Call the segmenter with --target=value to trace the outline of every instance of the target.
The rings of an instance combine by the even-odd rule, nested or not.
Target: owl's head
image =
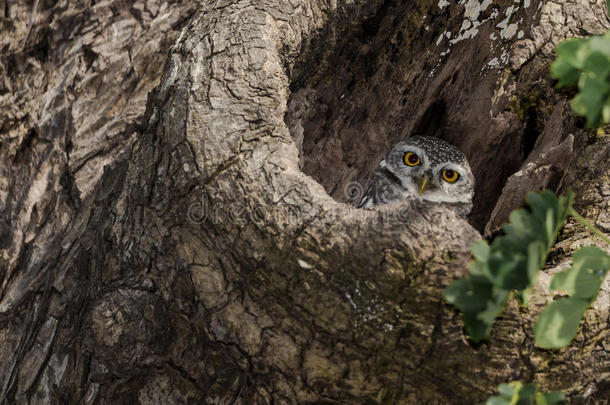
[[[474,176],[464,155],[454,146],[438,138],[419,136],[415,136],[397,144],[392,148],[380,166],[384,167],[394,174],[402,183],[403,187],[413,196],[426,200],[436,202],[463,203],[471,204],[474,192]]]

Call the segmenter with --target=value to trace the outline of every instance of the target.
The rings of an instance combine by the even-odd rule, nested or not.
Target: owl
[[[472,202],[474,191],[474,177],[465,156],[454,146],[438,138],[421,136],[415,136],[396,144],[389,152],[372,174],[367,191],[358,204],[358,208],[367,208],[411,197],[433,202],[455,203],[458,212],[464,216],[468,215],[472,208]]]

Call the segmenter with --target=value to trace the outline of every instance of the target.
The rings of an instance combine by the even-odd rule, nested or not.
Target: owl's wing
[[[369,187],[358,205],[358,208],[370,208],[374,206],[403,198],[403,193],[404,189],[395,175],[390,172],[384,166],[374,171],[369,182]]]
[[[357,208],[369,208],[375,205],[375,192],[374,183],[370,184],[366,192],[362,198],[357,206]]]
[[[358,205],[358,208],[369,208],[377,205],[389,203],[389,202],[404,199],[406,191],[398,177],[385,167],[381,167],[374,171],[371,177],[368,189]]]

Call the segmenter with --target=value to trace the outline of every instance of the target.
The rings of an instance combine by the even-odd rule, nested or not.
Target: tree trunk
[[[610,139],[583,130],[583,121],[571,115],[567,101],[572,92],[555,92],[548,70],[556,44],[567,36],[603,33],[610,25],[603,0],[516,1],[450,1],[347,0],[135,1],[4,1],[0,67],[0,321],[0,401],[9,404],[368,404],[471,403],[484,400],[500,383],[517,379],[567,393],[572,403],[606,403],[610,397],[609,287],[607,282],[571,346],[555,352],[534,348],[532,326],[543,305],[553,299],[547,285],[551,275],[569,264],[570,253],[582,244],[601,243],[574,224],[567,225],[527,309],[511,301],[488,342],[474,346],[465,338],[460,314],[442,300],[444,287],[467,274],[470,246],[485,228],[491,232],[532,188],[576,189],[579,210],[610,234]],[[477,179],[474,211],[466,221],[445,206],[408,202],[362,211],[348,204],[362,189],[368,176],[391,144],[416,133],[442,137],[460,148],[467,155]]]

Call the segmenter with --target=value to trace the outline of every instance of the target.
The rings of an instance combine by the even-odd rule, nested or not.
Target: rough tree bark
[[[552,297],[547,288],[549,276],[568,265],[570,253],[579,246],[597,241],[572,223],[565,228],[528,309],[511,302],[488,342],[474,347],[463,337],[461,316],[441,299],[444,287],[467,272],[470,245],[504,219],[526,189],[573,187],[579,195],[578,208],[605,232],[610,232],[610,138],[585,132],[565,101],[572,94],[555,92],[547,71],[556,43],[567,36],[602,33],[610,25],[603,0],[418,2],[293,0],[91,2],[5,1],[0,40],[0,252],[0,399],[3,403],[112,404],[231,404],[353,404],[470,403],[483,400],[501,382],[519,379],[566,392],[573,403],[607,403],[610,393],[609,291],[607,283],[572,346],[558,351],[536,350],[532,340],[532,320]],[[467,222],[445,207],[408,202],[365,212],[345,204],[393,142],[415,133],[440,136],[459,146],[467,155],[477,178],[475,209]]]

